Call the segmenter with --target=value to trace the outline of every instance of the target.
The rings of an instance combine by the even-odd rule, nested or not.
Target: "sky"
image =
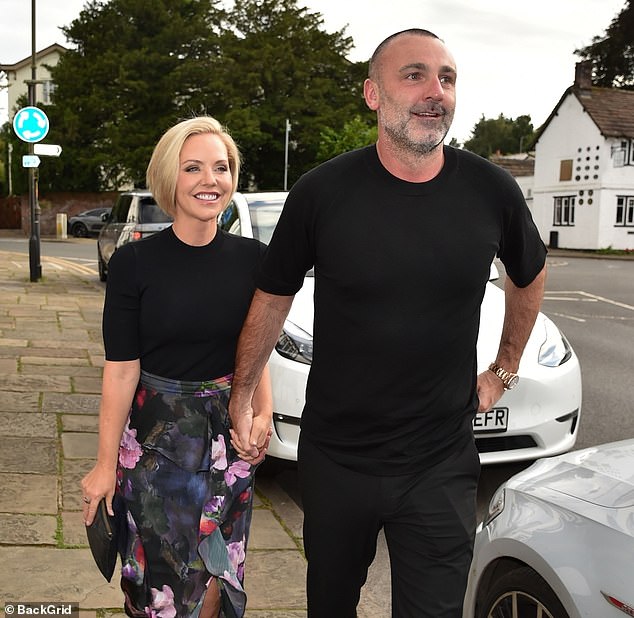
[[[456,115],[447,139],[455,138],[462,143],[469,138],[474,127],[481,118],[497,118],[500,114],[514,119],[521,115],[530,115],[535,129],[544,122],[574,78],[575,63],[579,60],[573,51],[589,44],[594,36],[602,36],[614,17],[624,8],[627,0],[533,0],[526,2],[507,0],[298,0],[298,4],[323,15],[325,29],[330,32],[346,28],[346,34],[354,40],[354,47],[349,56],[352,61],[366,61],[380,42],[389,35],[406,28],[419,27],[430,30],[443,39],[456,60],[458,70]],[[0,64],[12,64],[31,55],[31,0],[0,0]],[[53,43],[68,44],[59,27],[70,24],[79,14],[86,0],[36,0],[36,49],[42,49]],[[6,99],[0,96],[0,122],[6,121],[8,111]]]

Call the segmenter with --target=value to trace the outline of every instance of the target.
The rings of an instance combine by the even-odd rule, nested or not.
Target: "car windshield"
[[[275,200],[269,199],[264,200],[257,200],[249,201],[249,209],[252,225],[254,238],[255,238],[268,245],[270,241],[275,227],[279,219],[284,203],[284,199]],[[305,274],[309,277],[314,277],[314,270],[312,269]]]
[[[249,208],[252,224],[254,237],[267,245],[270,242],[273,232],[281,213],[285,201],[281,200],[274,201],[268,200],[249,201]]]

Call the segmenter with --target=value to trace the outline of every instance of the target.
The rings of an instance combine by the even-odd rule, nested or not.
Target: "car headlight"
[[[286,321],[283,328],[282,333],[275,347],[276,351],[284,357],[306,364],[311,364],[313,355],[313,339],[311,335],[290,321]]]
[[[483,527],[485,527],[492,522],[495,518],[501,514],[505,506],[505,488],[501,485],[493,495],[490,501],[487,514],[483,521]]]
[[[550,320],[544,320],[545,332],[545,339],[540,348],[538,359],[538,363],[543,366],[552,367],[560,366],[570,359],[572,355],[571,347],[564,335]]]

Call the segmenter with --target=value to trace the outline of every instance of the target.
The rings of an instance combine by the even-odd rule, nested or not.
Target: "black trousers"
[[[464,593],[472,555],[476,521],[476,493],[480,467],[477,451],[472,441],[460,452],[448,453],[445,460],[419,473],[402,476],[367,475],[339,465],[304,437],[300,437],[298,467],[304,513],[304,545],[308,561],[307,592],[309,618],[354,618],[367,571],[375,556],[378,532],[383,527],[390,556],[393,618],[461,618]]]

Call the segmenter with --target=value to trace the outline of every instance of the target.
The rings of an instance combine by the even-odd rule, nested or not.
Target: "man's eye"
[[[419,72],[415,72],[407,75],[406,78],[409,80],[416,80],[420,79],[420,74]]]
[[[450,85],[454,84],[455,80],[453,77],[449,76],[441,76],[440,79],[441,83]]]

